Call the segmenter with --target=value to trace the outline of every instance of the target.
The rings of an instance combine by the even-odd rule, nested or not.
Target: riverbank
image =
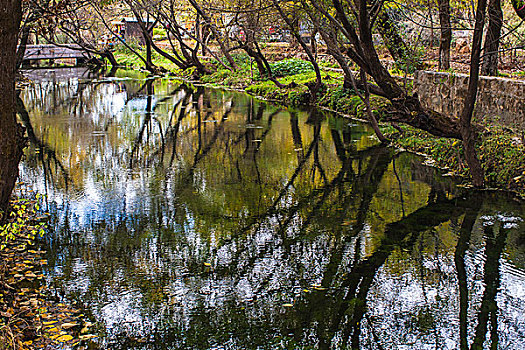
[[[87,341],[94,336],[87,334],[92,324],[86,320],[79,309],[61,302],[56,296],[52,296],[48,291],[43,270],[47,262],[44,258],[45,252],[39,248],[38,239],[45,233],[47,216],[41,213],[40,202],[41,197],[23,185],[18,185],[15,197],[12,201],[11,206],[12,211],[7,223],[0,227],[0,256],[2,262],[0,266],[0,350],[15,349],[66,349],[78,345],[83,341]]]
[[[212,60],[208,63],[214,73],[200,77],[200,82],[213,87],[235,89],[263,99],[290,106],[310,104],[312,99],[307,85],[315,82],[315,74],[310,63],[302,60],[293,58],[271,63],[273,73],[281,83],[292,87],[280,88],[270,81],[260,79],[255,63],[247,55],[234,55],[239,70],[232,72]],[[486,185],[491,188],[514,191],[525,197],[525,135],[514,130],[490,122],[474,121],[481,125],[481,131],[478,142],[478,152],[485,174]],[[463,177],[468,185],[469,176],[460,141],[436,137],[428,133],[402,124],[396,129],[387,124],[381,124],[382,131],[396,146],[410,151],[425,154],[435,166],[446,169],[452,174]],[[353,92],[343,88],[343,75],[335,69],[333,63],[321,61],[320,65],[324,86],[319,92],[315,102],[316,106],[332,110],[344,116],[367,120],[364,104]],[[389,111],[389,103],[386,99],[376,96],[371,96],[371,104],[374,114],[380,123],[383,115]],[[156,63],[166,68],[174,74],[190,80],[193,76],[193,68],[183,71],[177,70],[162,57],[156,57]],[[122,62],[132,67],[140,67],[140,62],[120,51],[116,57]],[[404,80],[405,85],[410,89],[411,80]],[[402,74],[394,69],[393,74]]]

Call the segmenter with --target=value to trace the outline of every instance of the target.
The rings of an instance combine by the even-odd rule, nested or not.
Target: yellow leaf
[[[65,323],[60,326],[64,329],[67,329],[72,328],[78,325],[77,323]]]
[[[81,340],[86,340],[91,339],[96,337],[98,336],[91,334],[87,334],[89,335],[80,335],[79,338]]]
[[[57,341],[62,342],[66,342],[71,340],[74,338],[70,335],[66,334],[64,335],[62,335],[56,339]]]
[[[293,307],[293,304],[287,303],[286,303],[281,306],[288,307]]]

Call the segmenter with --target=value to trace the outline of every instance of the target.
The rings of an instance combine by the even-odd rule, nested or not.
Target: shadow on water
[[[98,347],[115,349],[256,349],[290,348],[349,349],[433,348],[444,349],[522,348],[525,344],[525,292],[524,205],[507,194],[464,192],[415,156],[379,146],[366,127],[318,110],[282,109],[244,95],[202,88],[167,79],[129,78],[126,73],[116,72],[113,77],[80,80],[75,78],[38,81],[24,92],[18,102],[20,118],[27,128],[31,144],[21,171],[24,178],[47,195],[47,208],[53,215],[51,231],[43,242],[48,252],[47,278],[59,296],[79,303],[100,327]]]

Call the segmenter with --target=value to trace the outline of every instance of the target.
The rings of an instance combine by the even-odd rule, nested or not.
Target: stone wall
[[[475,119],[482,120],[497,121],[506,126],[523,130],[525,129],[525,81],[501,78],[481,76],[479,83],[478,97],[475,109]],[[428,71],[416,71],[414,78],[414,88],[423,104],[425,106],[446,114],[457,116],[461,113],[468,86],[468,75]]]

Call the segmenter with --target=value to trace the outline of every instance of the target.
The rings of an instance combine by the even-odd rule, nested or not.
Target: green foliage
[[[355,111],[356,105],[353,98],[356,97],[360,101],[359,97],[354,94],[348,89],[346,89],[342,86],[336,86],[328,89],[327,93],[324,95],[320,101],[321,104],[332,109],[339,111],[344,111],[348,112],[352,110]]]
[[[405,60],[400,60],[395,62],[395,66],[393,70],[393,74],[413,74],[416,70],[420,69],[421,64],[424,60],[426,53],[426,48],[420,45],[419,46],[411,48],[411,54],[409,58]]]
[[[208,83],[221,82],[228,78],[232,73],[230,70],[226,69],[222,68],[224,69],[219,69],[215,72],[211,74],[202,76],[200,80],[204,83]]]
[[[153,31],[153,36],[155,39],[156,40],[163,40],[167,38],[167,34],[165,29],[163,28],[154,28]]]
[[[270,65],[273,75],[277,77],[282,77],[310,72],[313,71],[313,65],[309,62],[303,60],[297,59],[289,59],[283,60],[278,62],[272,63]]]
[[[245,69],[249,69],[250,65],[251,65],[252,59],[244,52],[236,52],[231,54],[232,59],[241,70]],[[223,68],[221,64],[215,59],[212,59],[210,62],[214,65],[219,68],[219,67]],[[221,57],[220,60],[224,65],[229,66],[229,63],[225,57]]]
[[[269,81],[265,81],[257,84],[252,85],[246,88],[246,92],[254,95],[263,97],[267,99],[281,101],[287,104],[296,106],[301,104],[305,104],[309,102],[310,98],[310,93],[308,88],[304,85],[298,85],[293,88],[278,88],[273,82]],[[283,82],[283,84],[287,84],[287,82]]]
[[[115,49],[114,55],[119,65],[126,67],[133,68],[144,68],[145,66],[143,61],[136,55],[123,45],[119,43]],[[155,65],[163,67],[170,71],[174,73],[180,73],[181,69],[172,62],[166,58],[162,56],[155,51],[152,51],[152,60]],[[140,54],[145,58],[145,49],[138,44],[134,42],[130,42],[129,45]]]
[[[511,0],[512,5],[516,13],[521,19],[525,19],[525,1],[521,0]]]
[[[486,179],[488,183],[500,187],[517,190],[525,188],[525,146],[516,139],[508,134],[498,130],[499,131],[485,138],[480,146],[480,158],[485,174]]]
[[[40,205],[41,195],[37,195],[35,200],[20,198],[15,199],[11,204],[11,210],[6,224],[0,226],[0,250],[3,250],[9,242],[21,236],[31,240],[38,236],[43,236],[45,228],[45,223],[35,223],[34,219],[40,210]]]

